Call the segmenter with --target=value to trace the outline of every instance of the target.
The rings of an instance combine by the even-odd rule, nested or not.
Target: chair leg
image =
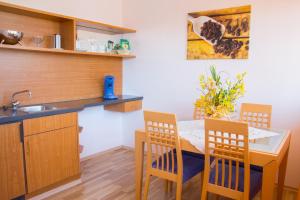
[[[149,190],[150,180],[150,175],[146,175],[145,185],[144,189],[144,193],[143,200],[147,200]]]
[[[168,193],[172,192],[173,188],[173,182],[171,181],[169,181],[169,188],[168,186],[169,190],[168,192],[170,192]]]
[[[207,194],[206,187],[205,189],[203,185],[202,189],[201,198],[201,200],[206,200],[207,198]]]
[[[202,189],[201,196],[201,200],[206,200],[207,198],[208,193],[207,192],[208,175],[204,172],[203,171],[202,182]]]
[[[165,193],[168,193],[169,189],[169,183],[170,181],[169,180],[165,180],[164,183],[165,189]]]
[[[220,196],[216,194],[213,195],[213,200],[220,200]]]
[[[203,187],[203,183],[204,177],[203,178],[204,175],[202,171],[200,174],[200,179],[201,187]]]
[[[182,190],[182,181],[178,181],[177,183],[176,192],[176,200],[181,200]]]

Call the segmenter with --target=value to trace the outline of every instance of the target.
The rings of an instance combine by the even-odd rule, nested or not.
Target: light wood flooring
[[[82,174],[82,184],[79,185],[50,197],[46,200],[135,200],[135,187],[134,172],[135,168],[134,157],[134,152],[131,150],[121,148],[123,149],[115,150],[82,162],[81,164]],[[152,177],[149,195],[149,200],[174,200],[175,186],[172,193],[165,194],[164,189],[164,181]],[[196,176],[191,180],[184,184],[182,199],[185,200],[200,200],[200,177]],[[296,193],[291,191],[284,191],[285,196],[284,200],[296,200]],[[259,200],[259,194],[254,200]],[[215,199],[211,195],[209,199]]]

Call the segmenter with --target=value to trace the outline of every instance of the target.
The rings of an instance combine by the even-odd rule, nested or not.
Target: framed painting
[[[216,10],[204,11],[188,13],[187,34],[187,60],[202,59],[248,59],[249,48],[250,24],[251,5],[236,7]]]

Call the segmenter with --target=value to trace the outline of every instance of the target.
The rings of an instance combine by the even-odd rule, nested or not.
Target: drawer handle
[[[30,152],[30,145],[28,140],[26,143],[26,154],[28,154],[29,156]]]

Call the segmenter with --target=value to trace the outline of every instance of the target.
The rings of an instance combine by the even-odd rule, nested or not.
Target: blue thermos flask
[[[104,97],[102,97],[106,100],[118,99],[116,98],[118,97],[114,95],[114,77],[110,75],[104,77]]]

